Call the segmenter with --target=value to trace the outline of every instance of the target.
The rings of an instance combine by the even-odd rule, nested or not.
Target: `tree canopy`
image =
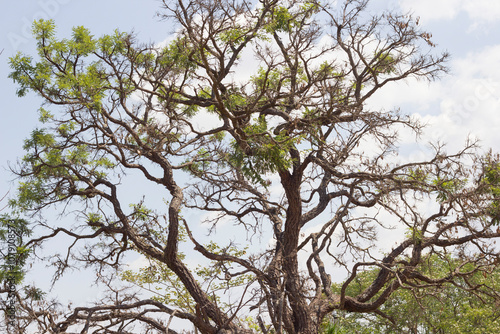
[[[375,334],[379,333],[390,334],[410,334],[423,333],[434,334],[455,333],[460,334],[473,333],[477,334],[496,333],[500,330],[500,321],[498,307],[498,299],[495,292],[499,290],[499,276],[498,267],[494,266],[486,267],[481,271],[476,271],[473,263],[464,264],[462,259],[454,258],[448,255],[440,257],[434,255],[419,264],[419,268],[429,277],[436,278],[445,276],[460,263],[464,272],[476,272],[448,284],[430,286],[426,289],[419,290],[413,289],[401,289],[394,293],[381,308],[385,318],[375,314],[335,312],[330,315],[330,320],[325,323],[325,332],[330,334],[355,333]],[[359,274],[346,293],[354,297],[371,282],[377,274],[377,270],[373,269]],[[333,288],[340,292],[341,284],[336,284]]]
[[[420,29],[418,17],[389,12],[374,16],[367,11],[367,0],[348,0],[337,6],[313,0],[275,1],[205,0],[163,1],[159,15],[175,26],[175,34],[167,43],[142,44],[131,34],[119,31],[98,38],[84,27],[75,27],[70,37],[58,38],[54,21],[36,21],[33,30],[37,43],[38,55],[17,54],[9,60],[19,96],[34,92],[45,100],[40,110],[40,125],[24,143],[25,154],[16,169],[20,187],[10,203],[16,215],[23,215],[35,233],[22,245],[35,256],[50,239],[71,240],[63,253],[50,256],[57,280],[70,267],[93,267],[108,293],[97,304],[60,307],[44,300],[43,293],[34,287],[18,294],[19,327],[38,326],[38,331],[50,333],[176,333],[173,318],[181,319],[198,333],[318,333],[325,319],[334,312],[374,313],[391,320],[383,306],[403,291],[417,295],[451,286],[499,300],[496,287],[469,279],[498,265],[498,254],[493,241],[500,236],[499,220],[500,168],[496,154],[481,154],[474,142],[467,141],[461,151],[448,153],[441,143],[434,143],[428,161],[407,161],[399,158],[398,140],[400,131],[421,134],[422,125],[399,110],[373,110],[369,99],[389,83],[411,79],[434,80],[446,72],[447,53],[438,53],[429,33]],[[441,271],[431,273],[424,263],[447,259],[449,253],[455,257]],[[149,263],[140,269],[126,267],[130,254],[141,254]],[[390,242],[376,237],[393,226],[406,233]],[[209,240],[200,226],[201,219],[211,226]],[[238,239],[227,239],[229,226],[238,230]],[[49,218],[53,209],[62,215],[60,219]],[[358,279],[364,278],[362,288],[356,289]],[[123,283],[131,284],[135,289],[123,289]]]

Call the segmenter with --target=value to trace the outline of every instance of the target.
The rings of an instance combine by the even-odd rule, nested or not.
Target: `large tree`
[[[39,21],[33,26],[38,48],[37,58],[19,54],[10,59],[19,96],[33,91],[45,100],[40,112],[41,125],[25,142],[26,153],[15,172],[21,177],[17,195],[10,204],[33,223],[36,234],[26,245],[36,256],[47,241],[63,236],[69,247],[51,258],[57,280],[67,267],[93,266],[110,295],[97,304],[58,309],[34,287],[18,294],[20,318],[24,326],[35,323],[41,332],[146,333],[173,332],[171,318],[185,319],[200,333],[318,333],[324,318],[335,311],[374,313],[399,289],[420,290],[463,280],[497,262],[497,252],[490,241],[500,236],[498,225],[499,168],[496,155],[477,155],[474,143],[467,142],[460,152],[448,153],[436,143],[427,161],[408,161],[398,157],[398,131],[421,132],[421,124],[397,110],[375,110],[369,106],[370,98],[387,84],[412,78],[433,80],[446,71],[447,54],[434,55],[431,35],[418,28],[418,18],[389,12],[371,17],[364,0],[349,0],[337,7],[313,0],[282,1],[196,0],[188,1],[163,1],[161,15],[176,27],[175,35],[168,44],[148,45],[138,43],[132,34],[120,32],[95,38],[85,27],[74,28],[71,38],[57,39],[53,21]],[[442,275],[431,276],[418,265],[431,256],[454,252],[460,260]],[[394,225],[405,232],[394,247],[377,251],[377,234]],[[345,293],[363,270],[377,269],[372,281],[354,295]],[[139,270],[126,270],[127,254],[141,254],[151,262]],[[225,240],[229,223],[250,239]],[[209,243],[199,227],[201,217],[211,224]],[[122,290],[117,277],[136,286],[137,291]],[[53,208],[63,215],[58,219],[49,218]],[[343,279],[340,290],[332,289],[332,283]],[[131,196],[144,190],[144,199]],[[340,275],[336,265],[348,272]],[[467,290],[484,291],[470,285]]]

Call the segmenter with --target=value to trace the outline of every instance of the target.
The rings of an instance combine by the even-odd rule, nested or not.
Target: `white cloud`
[[[412,12],[416,15],[421,17],[422,21],[431,20],[449,20],[454,18],[458,13],[461,8],[462,0],[421,0],[417,1],[411,0],[401,0],[401,7],[404,11],[408,11]]]
[[[135,258],[126,263],[127,270],[138,270],[142,268],[144,268],[150,265],[150,259],[147,259],[143,254],[139,255]]]
[[[500,1],[483,0],[479,0],[471,1],[462,0],[462,9],[466,11],[471,18],[475,20],[496,21],[500,20]]]
[[[491,148],[495,151],[500,151],[500,144],[497,137],[500,132],[500,66],[500,45],[483,48],[478,51],[469,53],[465,56],[454,60],[450,62],[451,73],[439,81],[428,83],[424,81],[409,80],[405,83],[397,83],[386,86],[370,100],[369,107],[375,110],[383,109],[388,110],[395,107],[402,107],[402,114],[410,114],[421,122],[428,125],[424,130],[421,143],[441,141],[447,144],[448,154],[463,148],[467,137],[477,138],[481,140],[480,144],[485,149]],[[425,147],[415,147],[415,137],[400,130],[403,158],[413,158],[424,153]]]
[[[410,11],[421,17],[422,21],[441,20],[450,20],[456,17],[459,12],[463,11],[476,23],[472,24],[476,26],[479,21],[484,21],[491,22],[500,20],[500,1],[482,0],[471,1],[469,0],[421,0],[417,1],[411,0],[401,0],[401,8],[406,11]]]
[[[198,131],[208,131],[215,128],[219,127],[223,125],[223,123],[216,114],[209,112],[202,108],[191,120],[194,128]]]
[[[453,61],[453,66],[452,70],[456,73],[461,73],[470,76],[475,76],[483,78],[491,78],[493,77],[500,78],[500,68],[498,65],[500,61],[500,45],[495,45],[493,46],[489,46],[479,51],[474,52],[470,52],[463,58]]]
[[[461,148],[467,136],[478,138],[484,148],[492,148],[498,151],[500,147],[498,143],[498,134],[500,130],[500,69],[497,65],[500,61],[500,45],[489,47],[477,52],[470,53],[464,57],[451,62],[452,75],[436,83],[434,87],[439,94],[439,114],[420,113],[416,115],[424,122],[430,124],[427,134],[432,139],[440,139],[449,144],[450,150]],[[423,93],[420,98],[430,101],[435,98],[435,94],[431,93],[427,94]]]
[[[395,107],[401,107],[403,104],[410,103],[419,110],[429,110],[431,104],[440,98],[441,94],[441,88],[439,84],[435,82],[422,81],[418,81],[414,79],[409,79],[403,82],[390,83],[385,86],[371,98],[369,104],[370,108],[385,110],[389,110]],[[405,113],[405,109],[401,112]]]

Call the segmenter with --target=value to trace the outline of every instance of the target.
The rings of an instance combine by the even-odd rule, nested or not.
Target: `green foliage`
[[[412,239],[414,242],[419,243],[423,240],[423,236],[421,231],[418,228],[410,227],[406,233],[405,232],[405,237],[409,239]]]
[[[122,280],[139,286],[153,293],[152,299],[164,303],[177,306],[183,311],[194,312],[196,303],[183,285],[178,276],[173,273],[165,264],[155,260],[149,259],[149,264],[136,270],[126,270],[122,272],[120,276]],[[216,298],[217,303],[226,309],[230,309],[231,305],[226,305],[219,300],[219,297],[213,293],[219,290],[230,288],[246,284],[254,278],[251,274],[241,275],[229,280],[225,279],[224,274],[231,267],[231,262],[221,261],[212,261],[207,265],[198,265],[194,272],[200,285],[211,298]],[[225,254],[240,257],[246,253],[246,249],[240,249],[234,246],[222,247],[212,241],[204,247],[213,254]],[[185,228],[181,227],[179,235],[179,242],[185,242],[187,236]],[[184,253],[179,253],[179,259],[183,260],[185,257]]]
[[[9,204],[14,207],[16,207],[20,210],[27,210],[32,207],[42,202],[46,198],[46,194],[44,184],[39,180],[32,180],[28,182],[20,182],[18,188],[18,194],[17,199],[9,201]]]
[[[220,96],[223,102],[223,108],[237,114],[245,111],[243,109],[248,103],[245,96],[239,88],[229,88],[225,93]],[[199,92],[200,97],[211,99],[211,88],[207,87]],[[220,114],[219,106],[214,104],[206,108],[210,113]]]
[[[23,246],[24,239],[32,234],[32,232],[27,221],[23,219],[13,218],[3,214],[0,218],[0,252],[2,260],[0,267],[0,280],[3,284],[7,283],[20,284],[25,275],[25,271],[24,267],[30,253],[29,249]]]
[[[335,72],[335,68],[334,67],[330,62],[326,61],[325,61],[321,63],[316,71],[316,75],[323,80],[324,80],[335,77],[341,80],[343,76],[339,73]]]
[[[271,33],[278,32],[289,32],[294,24],[292,15],[286,7],[280,6],[274,10],[273,15],[272,21],[270,23],[267,27],[267,31]]]
[[[467,180],[450,179],[438,177],[432,181],[432,184],[438,188],[437,193],[437,199],[441,202],[448,200],[449,195],[455,193],[464,187],[467,181]]]
[[[126,270],[121,273],[121,280],[132,283],[145,289],[153,294],[152,299],[169,305],[174,305],[187,312],[194,312],[196,304],[179,279],[174,273],[163,264],[157,261],[150,261],[150,264],[137,270]]]
[[[82,56],[86,56],[95,51],[97,46],[97,44],[94,40],[92,35],[90,34],[89,30],[82,26],[73,28],[73,40],[68,42],[68,46],[76,53]]]
[[[266,186],[266,182],[262,176],[266,174],[285,170],[291,167],[292,160],[288,153],[291,148],[300,141],[300,137],[292,138],[283,132],[275,136],[271,135],[268,130],[267,123],[264,116],[260,116],[255,124],[248,125],[244,130],[248,139],[245,141],[249,144],[250,155],[243,151],[237,143],[233,141],[232,145],[234,152],[229,157],[229,162],[242,170],[243,174],[251,180],[251,182],[260,184]]]
[[[397,62],[392,55],[386,52],[387,53],[380,53],[376,56],[374,60],[374,64],[371,70],[374,75],[385,74],[389,74],[395,71],[395,67],[394,67]]]
[[[228,261],[211,261],[209,265],[199,265],[195,272],[203,283],[203,284],[209,292],[239,286],[245,284],[253,279],[253,275],[248,274],[239,276],[229,279],[225,277],[226,272],[228,271],[232,264]],[[227,255],[240,258],[246,254],[247,248],[240,248],[233,246],[222,247],[216,243],[211,241],[206,245],[204,247],[213,254],[222,255]],[[230,305],[226,306],[230,308]]]
[[[103,71],[103,66],[97,61],[89,64],[83,72],[80,60],[96,51],[99,43],[90,34],[88,30],[82,27],[73,28],[73,38],[69,40],[65,39],[59,41],[55,39],[55,26],[53,21],[38,20],[34,24],[33,31],[37,41],[39,53],[41,60],[34,65],[32,58],[18,54],[10,59],[10,64],[14,71],[8,76],[20,85],[17,92],[19,96],[24,96],[29,89],[38,92],[42,92],[45,97],[57,99],[63,96],[76,99],[83,98],[87,100],[87,106],[96,110],[100,109],[104,93],[104,87],[110,85],[106,81],[107,76]],[[57,66],[58,72],[51,70],[52,66]]]
[[[367,270],[358,272],[356,276],[345,289],[345,295],[347,296],[354,297],[361,293],[367,286],[368,283],[373,281],[376,277],[379,271],[375,270]],[[332,291],[335,293],[340,293],[342,286],[342,284],[337,283],[332,286]]]
[[[169,68],[173,70],[182,72],[186,71],[190,72],[194,71],[198,67],[197,63],[201,62],[201,59],[191,43],[184,37],[177,38],[164,48],[160,54],[157,60],[158,64],[164,67]]]
[[[210,140],[216,141],[218,142],[222,142],[226,136],[226,132],[222,131],[216,133],[211,136],[210,135]]]
[[[484,192],[492,197],[492,199],[489,207],[487,210],[494,223],[498,225],[500,222],[500,163],[490,155],[486,159],[483,175],[481,182],[483,183],[484,188]]]
[[[411,168],[407,170],[405,175],[397,178],[399,180],[413,183],[415,188],[419,188],[428,191],[434,192],[438,201],[441,202],[447,201],[451,195],[452,196],[464,189],[467,184],[468,179],[458,179],[453,176],[446,175],[444,176],[434,176],[430,171],[422,169],[420,166],[416,168]]]
[[[47,133],[47,129],[36,129],[32,131],[30,138],[25,140],[24,147],[23,145],[24,150],[28,150],[33,149],[37,150],[52,147],[55,143],[55,138],[53,134]]]
[[[41,290],[42,289],[37,288],[34,286],[28,286],[24,287],[25,297],[34,301],[42,301],[44,298],[46,294],[47,293]]]
[[[421,168],[417,168],[415,169],[410,169],[408,172],[409,179],[415,181],[425,184],[430,181],[428,179],[430,174]]]
[[[90,212],[92,213],[87,213],[86,218],[87,216],[88,225],[93,226],[94,226],[100,222],[101,222],[103,218],[102,214],[98,213],[96,213]]]
[[[49,198],[56,200],[67,198],[75,187],[79,179],[74,174],[74,169],[85,170],[88,175],[96,179],[103,178],[106,174],[106,170],[114,168],[116,164],[106,157],[98,155],[91,156],[91,149],[86,145],[82,144],[71,146],[65,148],[56,141],[57,135],[50,132],[46,129],[35,129],[25,143],[23,148],[29,152],[22,159],[24,169],[29,170],[26,174],[24,180],[19,183],[17,199],[10,200],[10,204],[20,210],[31,210]],[[74,128],[74,124],[68,122],[60,125],[55,132],[62,137],[68,137]]]
[[[105,35],[99,38],[96,42],[96,51],[98,51],[104,55],[109,57],[112,56],[116,56],[127,53],[127,42],[129,35],[123,32],[116,30],[113,35]]]
[[[260,67],[257,72],[257,75],[251,76],[251,81],[257,90],[264,91],[268,91],[272,92],[275,91],[280,91],[280,89],[290,83],[290,76],[284,71],[279,69],[267,70],[262,67]]]
[[[46,51],[44,41],[53,39],[55,32],[55,24],[53,20],[45,20],[41,19],[34,22],[32,31],[33,35],[37,41],[39,49],[41,55],[43,55],[43,51]]]
[[[147,222],[153,214],[153,210],[147,208],[143,203],[138,203],[140,204],[130,204],[130,206],[133,210],[133,212],[132,216],[134,220],[142,221],[143,222]]]
[[[218,38],[219,37],[221,41],[227,43],[232,44],[236,44],[242,42],[247,32],[241,27],[235,27],[237,28],[229,29],[219,34]]]
[[[39,111],[39,121],[43,123],[47,123],[50,122],[53,118],[54,117],[52,113],[49,111],[43,108],[40,108]]]
[[[164,303],[177,306],[183,311],[194,312],[195,303],[176,274],[169,269],[164,263],[153,259],[148,259],[148,264],[136,270],[129,269],[121,272],[120,277],[123,281],[131,283],[140,287],[153,294],[152,299]],[[157,219],[155,212],[144,205],[145,204],[141,202],[137,204],[131,204],[130,207],[133,211],[130,217],[134,222],[134,224],[140,224],[146,228],[148,234],[160,242],[166,243],[168,235],[156,225],[151,224],[151,220]],[[180,243],[185,242],[187,238],[187,233],[184,227],[180,225],[178,239]],[[182,261],[186,257],[181,251],[178,255],[178,259]]]
[[[187,171],[196,176],[202,175],[209,167],[210,163],[210,154],[208,150],[204,148],[200,148],[197,152],[195,156],[190,159],[190,161],[185,161],[186,166],[183,170]]]
[[[483,272],[476,272],[467,282],[461,278],[456,278],[455,283],[428,289],[424,291],[414,291],[407,289],[401,289],[395,292],[380,310],[395,320],[395,324],[375,315],[368,315],[353,313],[337,312],[335,318],[325,323],[323,333],[351,333],[397,334],[404,333],[441,334],[492,333],[498,333],[500,329],[500,321],[498,307],[498,301],[492,297],[482,296],[483,300],[465,290],[473,286],[478,286],[476,292],[488,290],[487,286],[497,291],[500,287],[500,272],[497,268],[491,267]],[[441,258],[434,255],[427,258],[418,269],[431,278],[443,278],[448,276],[456,267],[458,260],[449,257]],[[362,272],[348,289],[347,295],[354,296],[365,288],[375,277],[379,270],[374,269]],[[474,265],[470,263],[461,267],[460,271],[464,273],[473,269]],[[334,285],[333,291],[340,292],[340,285]]]
[[[294,29],[301,29],[306,23],[308,18],[319,10],[319,7],[317,3],[313,1],[306,1],[293,3],[294,6],[289,7],[281,6],[274,7],[269,22],[265,28],[268,33],[290,32]]]

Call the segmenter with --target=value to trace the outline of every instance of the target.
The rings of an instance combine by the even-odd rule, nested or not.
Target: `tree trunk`
[[[300,194],[300,173],[295,173],[292,175],[287,172],[280,173],[281,178],[281,182],[284,188],[288,202],[284,232],[283,245],[284,254],[283,269],[285,280],[285,286],[286,296],[292,311],[292,317],[294,333],[299,334],[314,334],[318,332],[312,318],[312,314],[304,297],[304,292],[300,280],[298,266],[298,247],[300,228],[300,224],[302,213],[302,206]]]

